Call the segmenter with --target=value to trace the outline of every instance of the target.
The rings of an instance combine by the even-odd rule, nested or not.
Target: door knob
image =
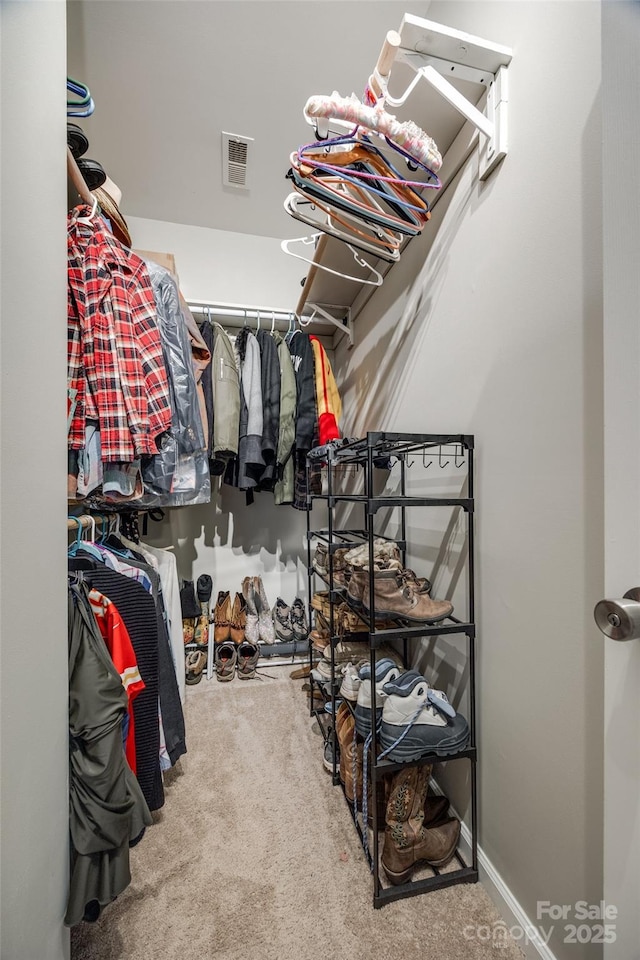
[[[626,592],[622,599],[605,599],[598,602],[594,610],[594,618],[598,627],[605,636],[618,641],[625,641],[640,638],[640,586]]]

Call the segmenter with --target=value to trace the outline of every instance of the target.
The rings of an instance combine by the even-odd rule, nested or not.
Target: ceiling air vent
[[[248,189],[248,146],[254,138],[222,132],[222,157],[223,185],[244,189]]]

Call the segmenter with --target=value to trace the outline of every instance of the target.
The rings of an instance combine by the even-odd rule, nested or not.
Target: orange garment
[[[127,630],[114,603],[94,588],[89,593],[90,604],[99,628],[115,667],[119,674],[128,697],[128,725],[125,752],[127,760],[134,774],[136,774],[136,757],[133,702],[136,697],[145,687],[139,671],[133,646]]]
[[[309,339],[313,348],[314,356],[315,387],[319,435],[319,442],[321,446],[329,441],[341,437],[338,424],[342,411],[342,404],[338,389],[326,351],[316,336],[310,335]]]

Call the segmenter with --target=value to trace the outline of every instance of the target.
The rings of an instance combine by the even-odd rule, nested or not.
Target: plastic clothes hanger
[[[272,317],[271,330],[270,332],[272,337],[275,331],[275,311],[272,311]]]
[[[363,252],[391,262],[395,262],[400,258],[399,249],[402,238],[380,227],[374,229],[344,212],[340,216],[329,206],[305,197],[299,192],[289,194],[284,203],[286,213],[316,229],[328,234],[344,242],[352,244]],[[317,210],[325,214],[324,220],[311,215]],[[349,219],[356,220],[358,227],[349,223]]]
[[[318,119],[345,121],[365,129],[385,139],[389,145],[402,152],[404,156],[418,166],[437,172],[442,165],[442,158],[433,139],[412,121],[402,122],[384,109],[380,103],[372,105],[364,104],[354,96],[349,98],[343,98],[336,91],[330,96],[311,96],[304,108],[304,117],[314,126]]]
[[[382,275],[370,264],[360,256],[350,243],[347,244],[356,262],[359,265],[369,270],[374,276],[373,280],[360,277],[354,277],[328,267],[320,263],[296,253],[289,249],[289,244],[301,243],[307,246],[313,244],[315,247],[316,242],[321,235],[320,233],[316,233],[310,236],[286,240],[281,241],[281,249],[289,255],[304,262],[314,265],[318,268],[334,275],[365,285],[380,286],[383,281]]]
[[[292,167],[290,173],[296,189],[304,195],[326,201],[344,212],[356,217],[366,224],[380,225],[415,237],[422,229],[423,223],[414,221],[410,223],[404,216],[399,217],[386,211],[372,195],[367,196],[367,186],[352,181],[344,175],[332,176],[311,174],[302,178],[296,173],[296,168]],[[382,196],[383,192],[374,190]]]

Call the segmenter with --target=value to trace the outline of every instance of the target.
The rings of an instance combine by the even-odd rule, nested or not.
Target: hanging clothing
[[[129,844],[141,835],[152,819],[138,782],[127,764],[122,745],[122,721],[127,709],[127,696],[120,677],[110,658],[89,605],[87,585],[81,583],[69,585],[68,616],[69,630],[69,820],[72,849],[70,887],[64,923],[70,926],[78,923],[87,915],[95,919],[100,909],[118,896],[130,883]]]
[[[265,466],[262,451],[263,418],[260,351],[256,337],[247,329],[242,329],[236,340],[240,370],[240,409],[238,455],[236,460],[229,463],[225,477],[226,482],[248,492],[254,489]]]
[[[264,330],[258,330],[256,337],[260,351],[263,420],[262,443],[262,455],[265,465],[258,482],[258,488],[262,490],[273,490],[277,476],[277,452],[280,416],[280,396],[281,380],[280,365],[276,343],[270,334]]]
[[[182,618],[176,557],[169,551],[154,547],[145,543],[130,544],[122,537],[124,545],[134,546],[137,551],[150,562],[155,560],[160,581],[168,622],[168,627],[173,664],[176,675],[180,701],[184,705],[185,695],[184,644],[182,628]]]
[[[75,408],[69,430],[69,447],[79,450],[85,443],[85,420],[99,422],[102,460],[106,462],[130,462],[142,455],[157,453],[156,440],[172,425],[168,382],[156,319],[155,302],[148,274],[142,260],[122,246],[104,227],[99,219],[90,224],[77,222],[77,215],[90,215],[89,207],[79,207],[68,218],[68,387],[75,392]]]
[[[315,390],[318,419],[319,444],[323,445],[331,440],[340,439],[338,424],[342,411],[342,404],[329,359],[323,346],[316,336],[310,335],[310,339],[314,355]]]
[[[233,346],[229,337],[220,324],[214,323],[212,327],[215,337],[212,365],[213,412],[212,453],[212,473],[219,475],[223,473],[228,462],[237,456],[239,451],[240,417],[241,406],[239,373]]]
[[[141,499],[141,505],[179,505],[208,502],[210,498],[210,485],[204,433],[192,361],[191,346],[181,306],[177,287],[169,271],[151,261],[145,261],[152,284],[163,351],[168,377],[171,412],[171,426],[159,443],[157,453],[143,461],[142,472],[146,493]]]
[[[205,371],[211,368],[212,352],[204,339],[196,321],[183,296],[179,293],[180,305],[182,314],[190,340],[192,364],[198,397],[203,433],[206,442],[211,428],[211,424],[205,400],[205,386],[204,379]],[[173,278],[177,286],[177,278]]]
[[[133,703],[137,771],[136,776],[150,810],[160,809],[165,801],[159,759],[160,744],[158,718],[158,639],[156,613],[153,599],[142,585],[102,565],[96,560],[80,557],[69,559],[69,570],[83,570],[83,578],[89,586],[95,588],[115,603],[131,639],[140,673],[146,687],[138,695]]]
[[[144,683],[141,678],[131,640],[115,604],[97,590],[91,589],[88,595],[91,609],[115,667],[121,678],[122,683],[128,698],[128,715],[123,726],[127,727],[124,733],[126,759],[134,774],[137,772],[135,745],[135,721],[133,711],[133,700],[144,688]]]
[[[296,442],[296,453],[305,455],[314,446],[314,433],[316,429],[317,416],[315,393],[314,355],[309,336],[297,330],[288,344],[295,372],[297,395]]]
[[[211,357],[211,362],[202,370],[201,383],[207,423],[207,429],[205,436],[207,447],[207,454],[211,462],[213,454],[213,430],[214,426],[213,403],[213,375],[215,334],[211,323],[204,321],[199,326],[200,335]],[[233,356],[233,347],[231,351]]]
[[[283,338],[278,333],[274,333],[273,338],[276,344],[281,371],[280,414],[277,453],[277,464],[278,478],[274,490],[274,501],[277,505],[292,503],[294,496],[294,456],[296,425],[296,379],[293,363],[289,349]]]

